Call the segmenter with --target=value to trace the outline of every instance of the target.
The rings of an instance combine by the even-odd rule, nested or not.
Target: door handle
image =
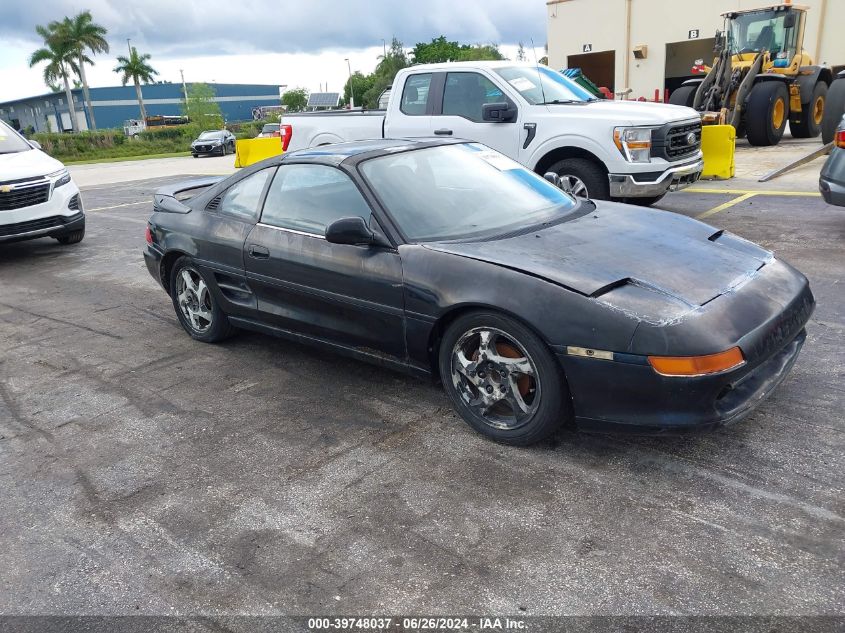
[[[435,136],[436,135],[443,135],[450,136],[454,133],[453,132],[452,130],[443,128],[444,129],[439,129],[434,131]]]
[[[258,245],[249,245],[248,252],[250,257],[257,259],[269,259],[269,250],[265,247]]]

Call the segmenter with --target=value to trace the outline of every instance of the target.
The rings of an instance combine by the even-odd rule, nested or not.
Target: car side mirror
[[[34,140],[29,140],[28,142],[30,146],[34,149],[40,150],[43,148],[42,147],[39,142],[38,142]]]
[[[516,119],[517,111],[515,107],[511,107],[510,103],[504,102],[497,102],[495,103],[486,103],[482,105],[482,117],[483,121],[494,122],[511,122]]]
[[[557,187],[562,189],[562,182],[560,177],[557,173],[553,172],[546,172],[543,177],[548,181]]]
[[[327,242],[336,244],[365,245],[369,246],[378,244],[380,241],[362,217],[348,217],[339,219],[331,223],[326,229],[325,234],[325,238]]]

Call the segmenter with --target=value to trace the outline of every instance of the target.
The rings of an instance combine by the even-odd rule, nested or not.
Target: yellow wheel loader
[[[711,69],[697,62],[696,67],[708,70],[703,78],[689,80],[671,94],[670,103],[692,107],[701,112],[703,124],[731,124],[737,131],[737,136],[746,136],[750,144],[760,146],[775,145],[780,141],[788,120],[793,137],[817,137],[821,131],[828,88],[833,79],[830,68],[815,65],[803,48],[803,42],[807,7],[787,2],[755,9],[733,11],[723,14],[724,30],[716,33],[716,57]]]

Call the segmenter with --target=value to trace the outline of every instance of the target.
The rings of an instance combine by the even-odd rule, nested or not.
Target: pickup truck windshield
[[[20,135],[9,127],[4,123],[0,122],[0,154],[4,154],[15,153],[33,149]]]
[[[512,88],[516,89],[529,104],[536,105],[596,101],[595,97],[573,81],[558,72],[543,66],[531,67],[519,66],[494,69],[496,73],[504,79]]]
[[[576,206],[576,201],[554,185],[498,152],[480,144],[454,144],[405,152],[371,159],[362,163],[361,169],[365,178],[385,205],[406,238],[413,243],[490,237],[559,220]]]

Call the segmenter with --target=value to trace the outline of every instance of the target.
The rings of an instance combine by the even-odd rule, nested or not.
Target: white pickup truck
[[[347,141],[377,138],[407,138],[440,135],[463,138],[490,146],[540,174],[555,172],[560,176],[564,187],[576,195],[653,204],[669,191],[682,188],[697,181],[703,169],[700,115],[690,108],[642,102],[598,100],[572,80],[547,67],[504,61],[417,65],[402,70],[396,75],[386,110],[360,111],[331,111],[284,115],[288,151]]]

